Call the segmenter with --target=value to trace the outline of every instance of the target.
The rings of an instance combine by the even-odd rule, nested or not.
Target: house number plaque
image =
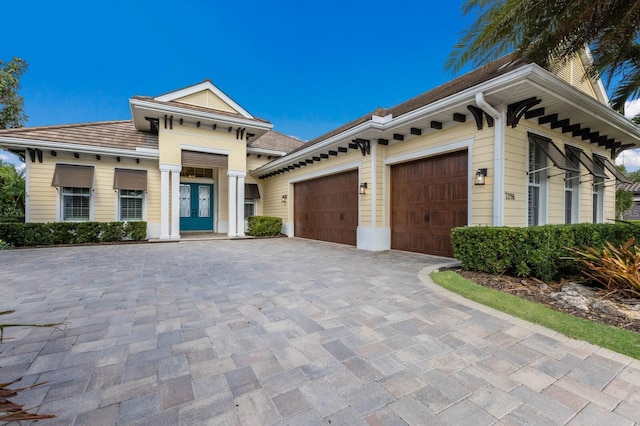
[[[515,193],[507,192],[505,192],[505,200],[515,200],[516,198]]]

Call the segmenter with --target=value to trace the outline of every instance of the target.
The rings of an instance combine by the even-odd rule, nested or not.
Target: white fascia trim
[[[282,151],[270,150],[266,149],[258,148],[247,147],[247,153],[262,154],[279,156],[281,157],[286,155],[287,153]]]
[[[136,148],[136,152],[141,152],[154,155],[159,156],[159,149],[142,148],[138,147]]]
[[[246,171],[236,170],[228,170],[227,172],[227,176],[244,177],[246,177]]]
[[[316,178],[330,175],[350,170],[357,169],[361,168],[362,161],[357,161],[349,163],[305,174],[288,180],[288,183],[291,184]]]
[[[333,144],[355,136],[364,131],[372,128],[381,129],[381,125],[375,125],[371,121],[367,121],[344,132],[333,136],[320,143],[315,144],[295,153],[273,161],[253,171],[253,175],[262,174],[280,168],[283,164],[296,161],[296,160],[314,153],[325,149]]]
[[[242,126],[264,130],[269,130],[273,128],[273,124],[261,122],[248,118],[237,118],[223,115],[192,110],[188,108],[183,108],[171,105],[166,105],[135,99],[130,99],[130,104],[142,110],[152,111],[156,113],[160,112],[164,113],[184,115],[190,117],[222,122]]]
[[[414,151],[386,158],[384,161],[385,166],[404,162],[432,156],[449,152],[458,151],[462,149],[466,149],[470,151],[473,145],[473,137],[455,142],[448,143],[446,142],[440,145],[417,151]]]
[[[628,119],[616,111],[605,105],[588,95],[574,88],[547,71],[539,67],[534,69],[532,74],[531,83],[541,90],[557,98],[561,99],[572,106],[588,113],[593,117],[601,120],[614,127],[618,130],[637,140],[640,140],[640,128]]]
[[[504,88],[521,82],[520,80],[530,74],[538,65],[530,64],[513,71],[445,98],[429,104],[395,118],[390,114],[384,117],[372,116],[370,120],[334,136],[320,143],[315,144],[292,155],[288,155],[281,159],[273,161],[257,169],[252,173],[256,175],[266,173],[279,168],[284,164],[325,149],[334,143],[356,136],[360,133],[369,130],[387,131],[430,114],[434,114],[445,108],[450,108],[460,104],[468,103],[473,101],[477,92]]]
[[[206,81],[201,83],[156,97],[153,99],[160,101],[171,101],[200,92],[204,90],[209,90],[234,109],[239,113],[247,118],[254,118],[250,113],[243,108],[210,82]]]
[[[211,154],[229,155],[230,151],[226,149],[221,149],[201,146],[186,144],[180,144],[181,150],[185,150],[198,152],[213,153]]]
[[[389,124],[384,126],[384,130],[388,131],[394,128],[423,117],[423,116],[437,113],[444,109],[454,107],[461,104],[467,104],[470,102],[475,102],[475,94],[479,92],[484,92],[493,91],[506,88],[513,85],[521,83],[521,79],[532,73],[532,72],[538,65],[531,64],[474,86],[452,95],[424,106],[395,118]]]
[[[182,167],[181,165],[170,164],[164,163],[159,163],[159,168],[161,172],[173,172],[178,173],[181,171]]]
[[[85,145],[54,142],[38,140],[7,137],[0,137],[0,146],[6,145],[16,147],[50,149],[64,151],[78,151],[93,154],[124,156],[136,158],[155,159],[159,159],[159,150],[148,150],[153,152],[149,152],[134,150],[130,150],[104,147],[100,147]]]

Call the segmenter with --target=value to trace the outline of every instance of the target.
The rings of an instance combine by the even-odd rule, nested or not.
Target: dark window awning
[[[126,190],[147,191],[147,170],[138,170],[122,169],[116,168],[114,172],[114,176],[113,189]]]
[[[573,164],[551,140],[551,139],[532,133],[528,133],[529,140],[533,142],[541,149],[557,168],[567,171],[579,172],[578,166]]]
[[[257,184],[251,183],[245,183],[245,199],[259,199],[260,197],[258,186]]]
[[[56,164],[51,186],[56,187],[91,188],[93,182],[94,170],[94,166],[82,166],[76,165]]]
[[[609,178],[605,172],[603,167],[592,160],[584,151],[580,149],[575,147],[571,147],[567,146],[567,148],[574,152],[581,163],[586,167],[590,174],[591,174],[595,177],[605,178]]]
[[[227,168],[227,161],[228,157],[224,155],[209,153],[190,151],[182,151],[182,166],[201,168],[206,168],[210,169],[215,168]]]
[[[613,174],[617,181],[625,183],[632,183],[623,173],[618,170],[618,168],[605,157],[595,154],[594,153],[594,158],[597,158],[607,170]]]

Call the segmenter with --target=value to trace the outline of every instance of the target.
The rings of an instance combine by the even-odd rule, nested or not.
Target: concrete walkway
[[[16,309],[11,321],[40,322],[65,321],[66,332],[43,329],[9,329],[5,335],[13,338],[0,345],[0,382],[24,375],[23,385],[44,381],[48,384],[24,393],[15,401],[59,417],[39,424],[86,425],[266,424],[399,425],[456,425],[523,424],[630,425],[640,421],[640,362],[567,337],[466,301],[432,284],[427,272],[447,259],[401,252],[368,252],[341,245],[294,239],[256,239],[18,250],[0,252],[0,310]]]

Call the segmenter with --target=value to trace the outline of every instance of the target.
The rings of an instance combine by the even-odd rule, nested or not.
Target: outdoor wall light
[[[487,175],[487,168],[479,168],[476,173],[474,184],[477,185],[485,185],[485,178]]]
[[[285,194],[283,195],[282,196],[281,201],[282,203],[286,203],[287,202],[287,198],[288,198],[286,194]]]
[[[359,194],[362,195],[366,194],[367,184],[368,183],[364,182],[360,184],[359,189]]]

